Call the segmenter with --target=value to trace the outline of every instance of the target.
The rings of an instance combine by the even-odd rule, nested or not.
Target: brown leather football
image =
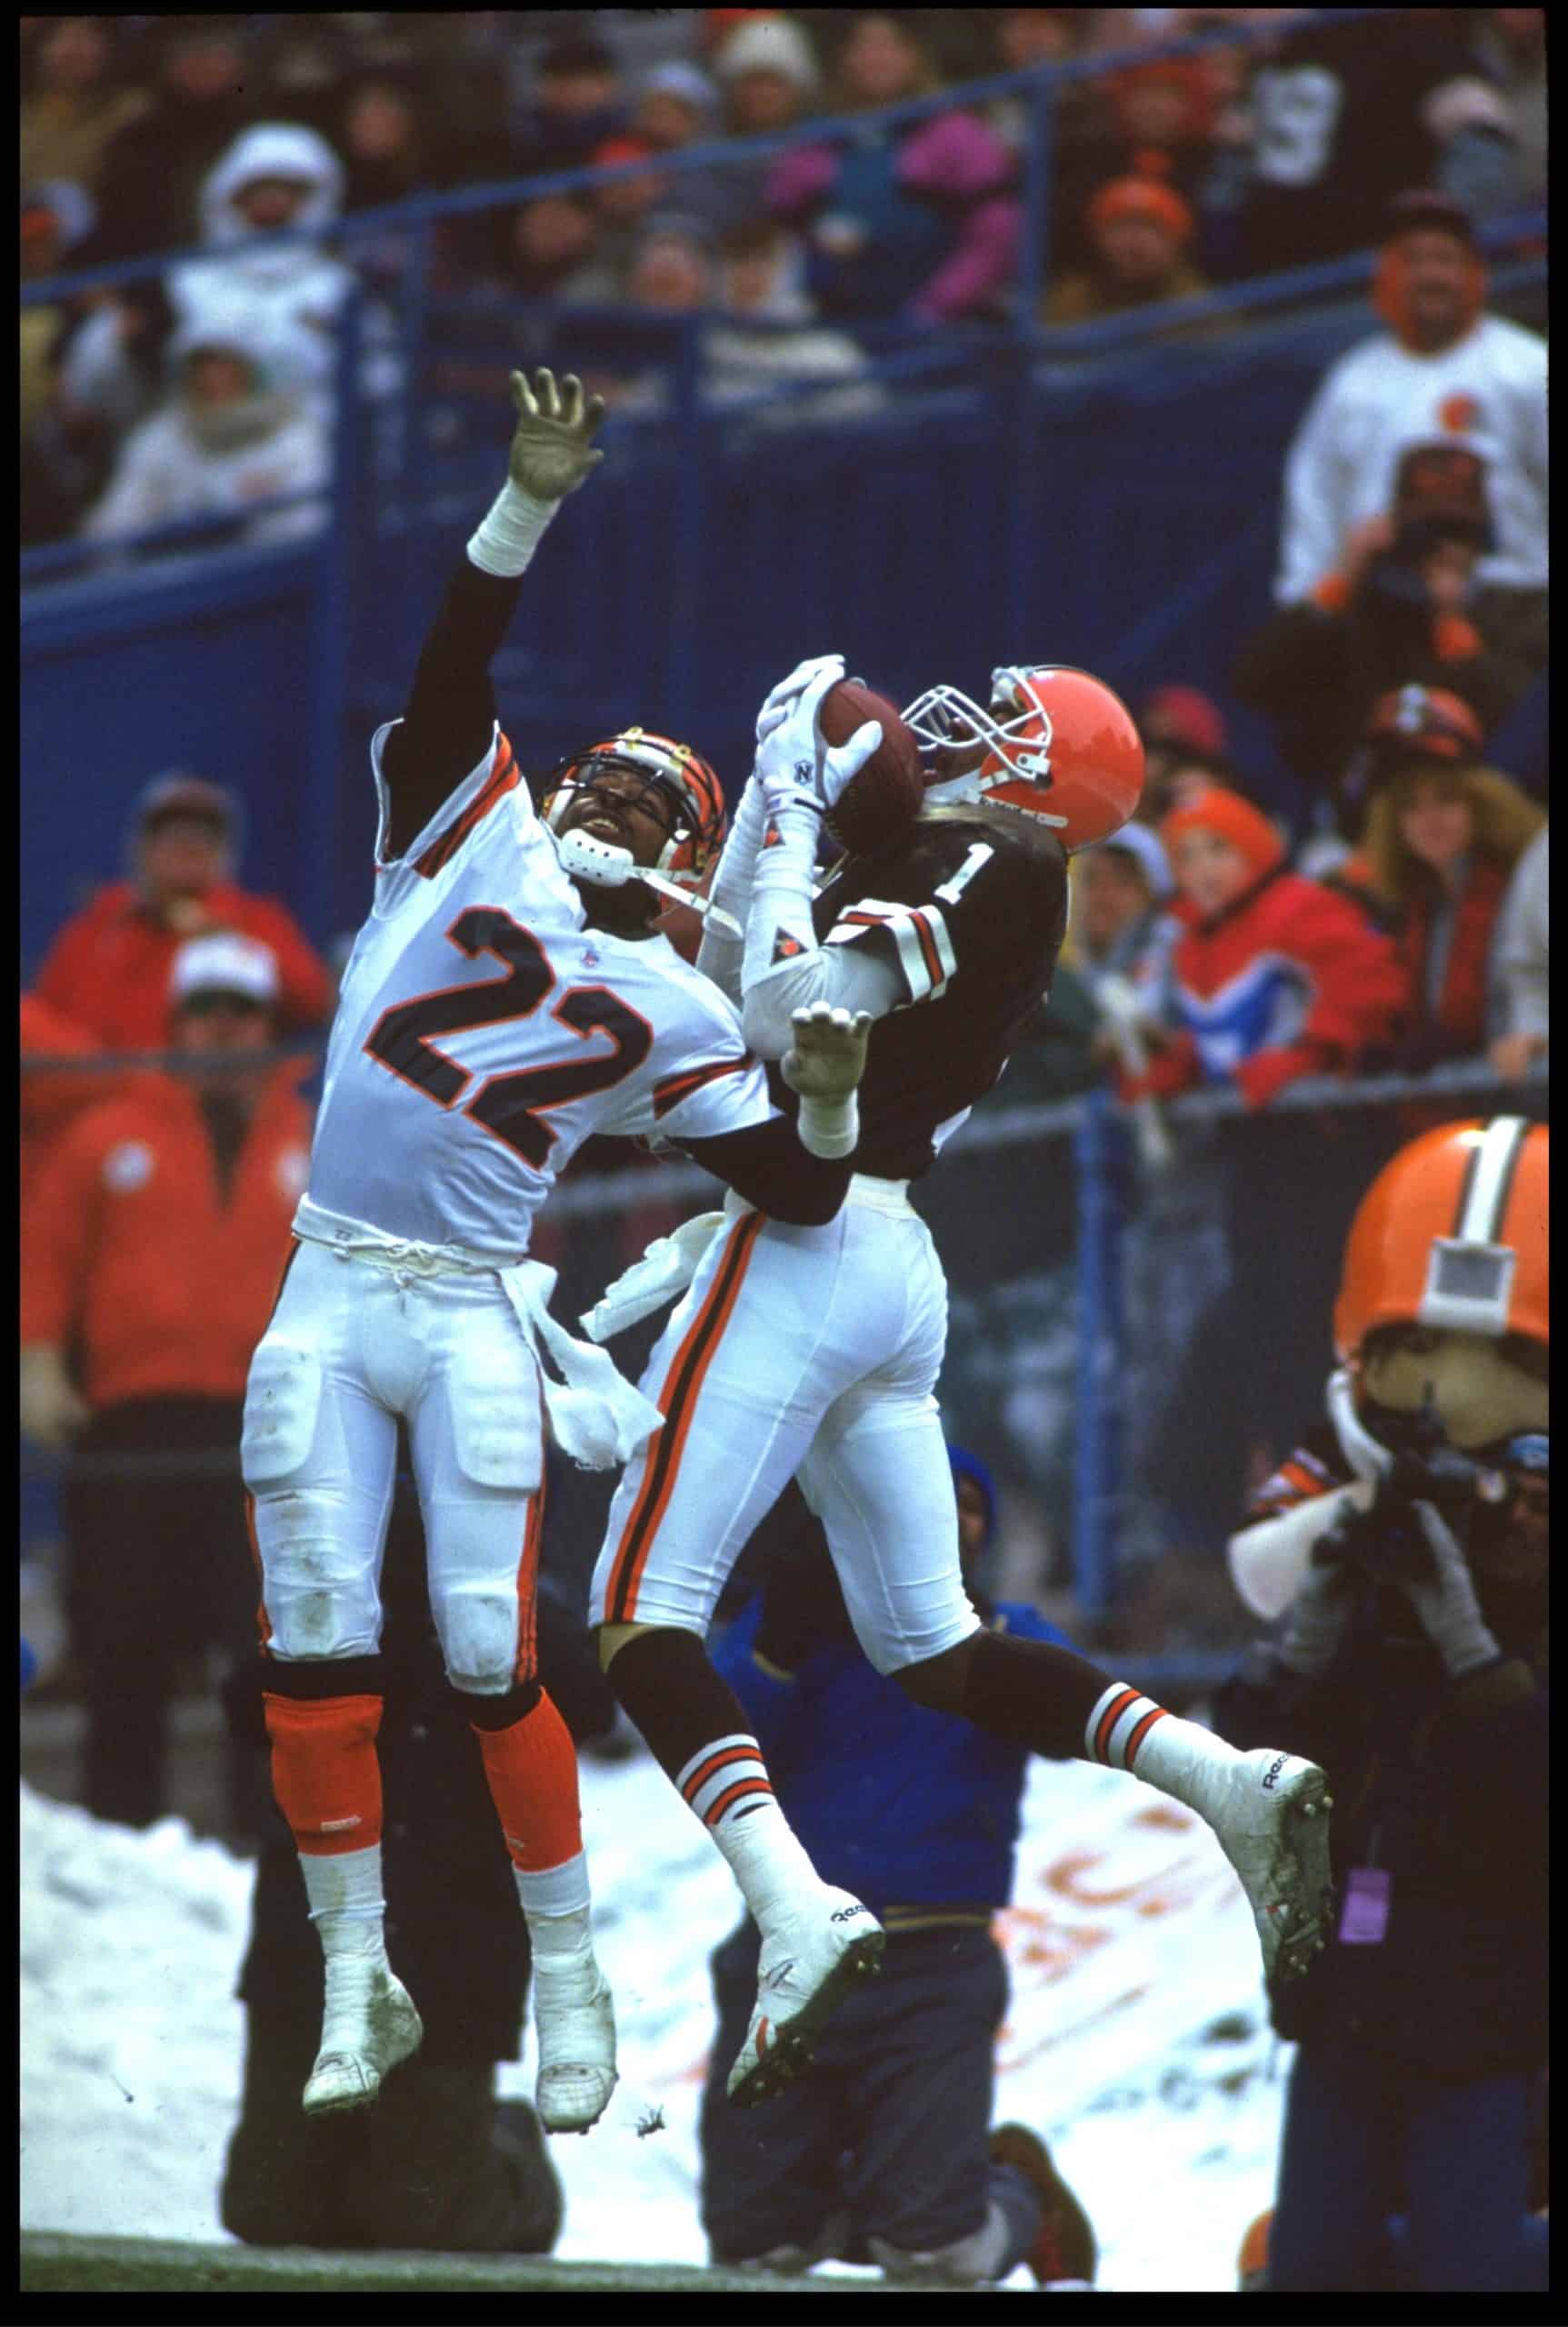
[[[822,734],[832,745],[846,742],[867,720],[879,720],[884,732],[877,750],[855,775],[824,821],[833,835],[853,854],[870,854],[902,839],[918,814],[924,795],[924,777],[915,738],[893,703],[858,681],[846,679],[834,685],[823,699],[818,714]]]

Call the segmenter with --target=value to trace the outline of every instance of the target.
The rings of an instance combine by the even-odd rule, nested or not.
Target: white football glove
[[[856,1091],[864,1071],[872,1018],[868,1012],[855,1014],[821,1001],[793,1012],[794,1043],[780,1064],[784,1080],[801,1098],[796,1131],[804,1146],[817,1156],[834,1160],[849,1154],[858,1143],[859,1126]]]
[[[805,659],[784,679],[778,683],[770,692],[759,712],[756,724],[756,738],[760,746],[787,717],[801,694],[821,675],[831,669],[841,679],[844,674],[844,658],[841,654]]]
[[[775,817],[803,806],[819,817],[835,804],[846,786],[880,745],[883,732],[879,722],[867,722],[843,744],[830,747],[818,732],[817,711],[823,699],[844,675],[837,658],[824,658],[826,664],[794,699],[783,721],[774,725],[758,748],[754,772],[762,785],[770,815]]]

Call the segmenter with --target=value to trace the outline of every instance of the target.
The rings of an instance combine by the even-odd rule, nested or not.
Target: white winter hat
[[[276,1003],[280,988],[276,957],[265,944],[234,933],[219,933],[193,939],[183,945],[175,955],[171,978],[171,995],[176,1005],[198,993],[221,993],[239,995],[265,1007]]]
[[[642,95],[664,95],[681,100],[697,113],[707,115],[716,111],[717,94],[708,75],[696,66],[675,60],[652,70],[642,82]]]
[[[713,59],[714,73],[725,83],[749,72],[765,70],[780,73],[804,91],[816,88],[820,76],[810,40],[799,25],[783,15],[759,17],[735,27]]]
[[[1174,884],[1166,853],[1157,834],[1149,826],[1131,821],[1104,841],[1095,844],[1097,850],[1123,852],[1135,857],[1154,897],[1162,901],[1173,894]]]

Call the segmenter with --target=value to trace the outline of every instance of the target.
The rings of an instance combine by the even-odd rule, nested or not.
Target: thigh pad
[[[309,1460],[315,1438],[324,1385],[322,1363],[311,1351],[270,1335],[263,1340],[253,1359],[246,1390],[242,1441],[242,1468],[245,1485],[254,1490],[274,1486],[303,1471]]]

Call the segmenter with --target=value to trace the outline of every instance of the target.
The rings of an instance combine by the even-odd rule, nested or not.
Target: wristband
[[[853,1091],[841,1099],[830,1100],[801,1096],[796,1128],[802,1144],[813,1154],[824,1160],[839,1160],[852,1153],[859,1140],[857,1096]]]
[[[503,578],[514,578],[524,572],[544,531],[559,506],[559,502],[543,502],[524,494],[508,478],[488,514],[467,544],[468,560],[485,573]]]

